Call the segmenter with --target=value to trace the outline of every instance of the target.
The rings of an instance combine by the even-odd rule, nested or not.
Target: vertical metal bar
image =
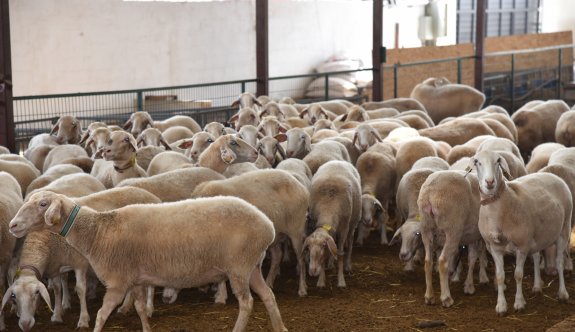
[[[141,112],[142,110],[143,112],[143,93],[142,91],[138,91],[137,94],[137,111]]]
[[[268,8],[268,0],[256,0],[255,4],[256,8],[256,68],[257,84],[256,93],[258,96],[263,95],[269,95],[269,62],[268,25],[268,17],[269,13]]]
[[[11,63],[10,25],[9,16],[9,0],[0,0],[0,144],[6,147],[11,151],[17,153],[16,149],[15,138],[13,103],[12,74]]]
[[[504,0],[499,0],[499,8],[498,25],[498,36],[502,36],[502,24],[503,6],[502,1]]]
[[[557,90],[557,99],[559,99],[561,98],[561,94],[562,76],[562,50],[560,47],[558,50],[558,71]]]
[[[324,81],[325,79],[324,85],[325,85],[324,89],[325,88],[324,92],[325,94],[325,100],[329,100],[329,75],[327,74],[325,74]]]
[[[541,0],[537,0],[537,4],[536,19],[536,29],[535,33],[540,33],[540,16]]]
[[[461,84],[462,80],[462,60],[463,59],[459,58],[457,60],[457,83],[460,84]]]
[[[515,33],[515,14],[516,4],[516,0],[513,0],[512,3],[512,9],[513,9],[510,14],[510,35],[514,35]]]
[[[457,8],[456,27],[456,44],[459,44],[460,42],[460,27],[461,21],[460,4],[461,0],[457,0],[457,5],[456,3]]]
[[[394,87],[394,98],[398,98],[398,66],[399,66],[396,62],[393,67],[393,71],[394,81],[393,85]]]
[[[484,85],[484,51],[485,29],[485,24],[486,0],[477,0],[476,17],[476,28],[475,51],[475,83],[474,85],[477,90],[483,91]]]
[[[243,81],[241,83],[241,93],[244,93],[246,90],[246,83],[247,82]]]
[[[515,110],[515,54],[511,54],[511,81],[510,79],[511,87],[511,108],[510,110],[512,114]]]
[[[529,15],[529,11],[527,10],[529,7],[529,0],[526,0],[525,3],[525,21],[524,30],[524,34],[528,34],[528,24],[529,20],[528,19]]]
[[[372,72],[373,76],[372,81],[372,101],[381,101],[383,96],[383,77],[381,67],[383,61],[381,52],[382,46],[383,12],[383,0],[373,0],[373,33],[372,56]]]

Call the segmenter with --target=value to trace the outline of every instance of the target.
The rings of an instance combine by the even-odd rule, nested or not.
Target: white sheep
[[[154,121],[148,112],[140,111],[132,113],[130,117],[123,126],[123,129],[129,130],[134,137],[137,138],[141,132],[149,126],[150,127],[156,128],[163,132],[170,127],[175,126],[182,126],[188,128],[193,134],[202,130],[196,121],[190,117],[181,115],[175,115],[163,121]]]
[[[105,186],[97,179],[89,174],[81,173],[74,173],[65,175],[58,178],[46,185],[37,189],[27,192],[26,196],[26,200],[32,195],[37,192],[44,191],[49,191],[69,195],[67,196],[76,197],[85,196],[97,192],[105,190]]]
[[[65,115],[60,117],[56,123],[52,128],[49,134],[51,135],[56,134],[56,139],[59,144],[77,144],[81,141],[82,131],[80,123],[76,117],[69,115]]]
[[[143,177],[147,176],[146,172],[139,166],[136,160],[136,156],[137,146],[136,141],[132,135],[125,132],[115,131],[110,134],[110,139],[103,151],[103,156],[106,160],[96,160],[92,169],[91,174],[104,184],[105,188],[112,188],[124,179],[135,177]]]
[[[310,217],[314,222],[315,230],[305,239],[304,249],[308,248],[310,253],[309,270],[310,276],[318,277],[317,287],[325,287],[325,265],[330,255],[338,261],[338,287],[346,287],[344,275],[344,255],[345,257],[345,270],[351,272],[352,268],[351,257],[355,230],[361,218],[361,185],[359,173],[349,162],[333,160],[322,165],[313,176],[310,194]]]
[[[330,140],[327,140],[311,145],[311,150],[302,160],[307,163],[309,167],[314,175],[319,168],[319,167],[326,163],[330,161],[336,160],[350,162],[349,154],[346,149],[344,145],[338,142]]]
[[[480,119],[461,117],[435,126],[430,128],[419,130],[420,135],[423,136],[428,137],[436,141],[443,141],[452,146],[464,144],[466,142],[475,137],[483,135],[490,135],[495,136],[495,134],[491,128]]]
[[[433,256],[437,247],[442,244],[443,248],[438,259],[438,268],[440,276],[441,295],[440,300],[444,307],[450,307],[453,303],[449,287],[449,274],[455,271],[457,264],[455,260],[461,245],[467,245],[469,250],[468,273],[464,285],[464,294],[471,294],[475,292],[473,280],[473,270],[481,248],[481,234],[478,227],[479,211],[480,207],[478,181],[475,175],[457,171],[446,170],[435,172],[429,175],[421,187],[418,198],[417,203],[421,220],[421,237],[425,250],[425,269],[426,281],[425,304],[434,304],[434,299],[432,279]],[[482,282],[488,282],[484,270]]]
[[[228,120],[228,123],[233,124],[235,128],[238,132],[244,125],[251,125],[257,127],[260,121],[260,117],[258,113],[254,109],[250,107],[242,108]]]
[[[575,146],[575,109],[562,113],[557,122],[555,133],[555,140],[560,143],[568,147],[572,147]]]
[[[420,102],[416,99],[412,98],[396,98],[377,102],[366,102],[361,105],[367,110],[374,110],[384,108],[393,108],[401,112],[411,110],[421,110],[427,113],[425,106]]]
[[[162,200],[162,202],[173,202],[183,200],[189,198],[197,185],[206,181],[219,180],[224,179],[223,175],[213,170],[203,167],[196,167],[192,168],[187,168],[179,169],[149,177],[125,179],[116,186],[119,187],[131,186],[143,189],[153,194]]]
[[[531,154],[529,161],[526,166],[527,173],[534,173],[538,171],[547,165],[550,157],[554,152],[566,148],[563,144],[552,142],[549,142],[540,144],[534,148]]]
[[[36,189],[41,188],[49,184],[55,180],[63,176],[70,174],[78,173],[82,173],[84,171],[77,166],[69,164],[59,164],[61,165],[56,165],[50,168],[40,176],[33,180],[28,186],[25,193],[26,195],[30,192]]]
[[[305,267],[302,253],[303,240],[305,236],[306,217],[309,204],[309,194],[307,189],[288,173],[281,170],[261,170],[247,173],[224,180],[205,182],[197,186],[191,197],[233,196],[238,197],[254,205],[270,218],[274,225],[276,233],[276,241],[270,246],[271,256],[270,270],[266,279],[266,283],[273,288],[274,281],[278,274],[282,256],[280,242],[282,238],[281,234],[288,237],[291,242],[298,259],[299,282],[298,293],[301,297],[307,295],[307,288],[305,280]]]
[[[161,131],[156,128],[147,128],[141,132],[136,141],[138,147],[143,146],[143,147],[148,146],[163,146],[167,150],[172,150],[168,142]]]
[[[263,106],[259,100],[255,97],[255,95],[249,92],[243,92],[231,105],[232,108],[237,107],[246,108],[248,107],[253,108],[257,111],[259,105],[259,107]]]
[[[303,160],[294,158],[285,159],[278,164],[276,168],[277,169],[286,171],[296,178],[308,191],[311,187],[311,183],[312,175],[311,171],[307,165]]]
[[[251,125],[245,125],[237,132],[236,136],[255,148],[257,148],[257,146],[258,138],[261,137],[261,133],[258,132],[258,128],[255,127]]]
[[[286,159],[286,153],[284,149],[280,144],[286,137],[285,135],[277,138],[267,136],[260,139],[260,140],[257,144],[257,149],[259,154],[265,158],[269,163],[273,167],[277,166],[281,161]],[[280,140],[277,139],[280,138]]]
[[[534,262],[534,292],[541,292],[542,288],[539,267],[540,251],[554,244],[557,246],[556,265],[559,277],[559,300],[566,301],[569,297],[565,285],[563,272],[564,254],[568,247],[571,228],[571,219],[573,206],[571,192],[563,180],[553,174],[543,173],[530,174],[509,182],[505,181],[504,174],[508,172],[502,159],[497,152],[483,151],[471,158],[470,166],[477,171],[481,196],[481,206],[479,216],[479,229],[496,264],[496,280],[498,291],[496,310],[497,314],[503,314],[508,310],[504,294],[504,284],[505,274],[503,260],[503,255],[510,252],[516,255],[515,279],[517,284],[514,308],[518,310],[524,309],[526,303],[522,291],[523,267],[527,256],[532,255]]]
[[[0,159],[0,170],[9,173],[16,179],[19,184],[21,189],[21,193],[25,193],[27,188],[31,182],[40,176],[40,172],[36,168],[29,165],[28,163],[20,161],[13,161]]]
[[[93,166],[94,161],[89,157],[85,149],[78,145],[72,144],[67,144],[54,147],[47,155],[43,166],[42,173],[46,172],[50,167],[61,164],[71,164],[80,167],[85,172],[89,173]]]
[[[218,122],[210,122],[205,125],[203,131],[210,133],[213,137],[217,138],[223,135],[226,135],[227,133],[223,124]]]
[[[304,129],[300,128],[291,128],[284,134],[280,134],[275,137],[279,140],[286,141],[286,147],[285,151],[288,158],[292,158],[303,159],[311,150],[311,137]]]
[[[193,161],[189,159],[186,155],[177,152],[171,151],[166,151],[156,155],[151,161],[146,172],[148,176],[152,176],[171,171],[172,170],[188,167],[194,167]]]
[[[178,144],[178,148],[184,149],[184,154],[194,162],[197,162],[199,156],[209,145],[213,143],[216,139],[213,135],[207,132],[197,132],[192,138],[183,140]]]
[[[257,150],[241,139],[229,134],[219,137],[204,150],[199,157],[197,165],[200,166],[210,168],[222,174],[230,164],[245,162],[255,162],[258,158]]]
[[[238,300],[240,312],[234,330],[244,331],[253,305],[250,287],[262,298],[272,322],[275,331],[286,331],[281,318],[273,293],[265,283],[261,273],[261,262],[267,248],[275,238],[273,224],[264,214],[247,202],[234,197],[220,197],[190,200],[173,203],[133,205],[107,212],[99,212],[79,205],[65,196],[44,191],[33,196],[20,209],[10,223],[10,233],[19,238],[30,232],[45,229],[64,236],[69,243],[88,259],[97,276],[107,287],[102,306],[97,314],[94,331],[100,332],[113,309],[121,302],[127,291],[131,289],[143,331],[151,331],[145,307],[145,285],[152,285],[177,288],[202,286],[211,282],[220,282],[227,277]]]
[[[107,127],[99,127],[92,130],[89,135],[85,141],[85,146],[86,150],[91,150],[91,158],[96,159],[102,158],[102,153],[105,146],[109,140],[111,132]]]
[[[165,130],[161,133],[163,138],[164,138],[167,143],[166,145],[170,144],[177,141],[181,139],[191,138],[194,134],[194,132],[186,127],[182,126],[171,126]]]

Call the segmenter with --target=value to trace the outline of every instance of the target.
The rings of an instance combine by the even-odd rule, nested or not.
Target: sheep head
[[[382,139],[379,134],[371,125],[367,124],[360,124],[355,130],[354,138],[353,139],[353,143],[361,152],[365,152],[369,147],[373,145],[377,142],[382,142]]]
[[[132,114],[127,122],[123,125],[123,129],[127,130],[131,129],[131,134],[137,138],[140,133],[149,126],[150,127],[154,127],[154,122],[151,116],[148,112],[142,112],[136,112]]]
[[[299,117],[303,119],[307,117],[308,121],[313,125],[318,120],[323,118],[324,119],[329,119],[328,114],[327,116],[326,110],[319,104],[315,103],[302,110]]]
[[[389,244],[391,246],[400,241],[401,241],[401,246],[399,254],[399,258],[404,262],[411,260],[415,254],[417,250],[423,246],[423,243],[421,237],[421,223],[419,220],[419,216],[416,216],[415,220],[411,220],[409,219],[397,230]]]
[[[136,141],[137,146],[164,146],[167,150],[171,150],[171,148],[164,138],[161,131],[155,128],[148,128],[141,132]]]
[[[52,312],[50,297],[45,285],[34,276],[25,275],[17,278],[11,286],[5,292],[0,310],[3,310],[4,306],[9,302],[17,308],[17,315],[19,318],[18,324],[22,331],[29,331],[35,324],[35,313],[38,303],[39,295],[46,303]]]
[[[310,253],[309,268],[309,275],[316,278],[320,273],[322,268],[325,264],[330,254],[337,260],[337,247],[333,238],[329,233],[326,226],[317,228],[317,229],[305,239],[303,249],[308,248]]]
[[[74,117],[69,115],[64,115],[66,116],[61,116],[57,122],[53,127],[50,133],[50,135],[56,134],[57,140],[60,144],[76,144],[80,142],[82,137],[82,133],[81,126],[78,120]]]
[[[262,135],[258,132],[258,128],[257,128],[252,125],[244,125],[235,136],[243,140],[250,145],[255,148],[257,144],[258,137]]]
[[[283,112],[280,108],[278,104],[274,102],[270,102],[265,105],[265,106],[259,115],[262,119],[265,116],[275,116],[278,120],[282,121],[285,117],[284,113]]]
[[[92,158],[97,159],[102,158],[102,154],[106,145],[110,138],[111,132],[107,127],[100,127],[102,128],[97,128],[93,130],[89,137],[86,141],[86,147],[90,146],[92,149]]]
[[[204,126],[204,131],[210,133],[213,137],[217,138],[223,135],[224,135],[228,134],[226,133],[224,125],[218,122],[210,122]]]
[[[388,215],[387,212],[376,197],[368,193],[364,193],[362,196],[362,222],[364,226],[372,228],[376,228],[380,225],[385,225],[388,219]]]
[[[286,159],[286,154],[278,139],[271,137],[266,136],[262,138],[258,144],[257,149],[259,154],[263,155],[270,164],[271,165],[275,164],[276,157],[276,153],[279,153],[281,155],[282,159]]]
[[[237,107],[239,106],[243,108],[244,107],[252,107],[256,105],[261,107],[262,105],[258,99],[251,93],[247,92],[243,92],[238,98],[238,99],[231,104],[231,107]]]
[[[214,136],[207,132],[198,132],[190,139],[185,139],[178,147],[186,150],[185,155],[193,161],[197,162],[198,158],[202,152],[208,148],[216,139]]]
[[[129,160],[134,156],[137,149],[137,145],[136,141],[132,135],[126,132],[115,131],[111,133],[107,144],[102,153],[105,160],[112,161],[122,161]]]
[[[251,125],[257,127],[261,118],[253,108],[242,108],[234,115],[228,120],[228,123],[233,124],[236,130],[239,131],[243,126],[247,125]]]
[[[501,189],[505,184],[504,181],[504,176],[509,177],[509,168],[506,161],[499,153],[491,151],[481,151],[471,158],[467,170],[469,172],[474,168],[475,168],[479,182],[479,188],[482,196],[490,197],[494,197],[498,196]]]
[[[77,144],[84,144],[89,137],[90,137],[92,133],[95,129],[100,128],[107,127],[105,123],[101,122],[93,122],[89,124],[86,130],[82,135],[80,142]],[[87,147],[88,145],[86,144],[85,146]]]
[[[286,152],[286,157],[291,158],[303,159],[311,150],[311,138],[309,134],[300,128],[293,128],[288,130],[285,134],[276,136],[276,139],[281,142],[279,138],[287,141]]]

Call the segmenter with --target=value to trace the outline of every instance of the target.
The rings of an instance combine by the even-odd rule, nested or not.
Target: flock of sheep
[[[414,88],[411,97],[357,105],[341,100],[299,105],[288,97],[277,101],[244,93],[234,105],[240,107],[227,126],[212,122],[202,128],[188,116],[176,116],[159,122],[146,112],[134,112],[122,128],[95,121],[84,130],[74,116],[62,116],[50,132],[33,137],[23,157],[0,150],[0,270],[0,286],[3,290],[2,309],[10,302],[19,317],[19,327],[26,332],[34,326],[35,309],[43,299],[51,309],[51,299],[43,278],[49,279],[55,298],[52,321],[61,323],[63,311],[71,306],[66,273],[74,271],[81,312],[77,327],[89,327],[86,298],[94,295],[98,279],[107,288],[93,328],[100,332],[113,309],[126,313],[134,306],[145,331],[151,331],[148,319],[153,313],[154,287],[163,287],[163,302],[174,303],[181,288],[214,286],[216,303],[226,303],[228,282],[239,303],[239,314],[233,331],[244,331],[253,305],[252,290],[263,300],[274,331],[286,331],[272,289],[284,256],[295,253],[299,296],[307,296],[306,276],[317,277],[317,287],[326,287],[326,267],[337,265],[337,287],[346,287],[345,272],[352,271],[352,246],[362,244],[371,232],[378,232],[382,244],[402,243],[399,256],[409,271],[423,258],[426,284],[425,303],[436,302],[432,282],[433,260],[437,257],[442,306],[453,305],[448,283],[461,277],[460,247],[468,247],[468,268],[463,292],[474,294],[474,263],[479,260],[479,283],[487,283],[487,250],[495,263],[495,283],[498,290],[496,313],[506,313],[503,255],[510,253],[516,255],[515,279],[517,284],[514,309],[523,310],[526,304],[521,287],[525,260],[530,255],[534,263],[534,291],[541,292],[540,264],[546,273],[559,275],[559,300],[568,300],[563,270],[573,270],[570,251],[575,179],[575,110],[559,100],[529,102],[511,116],[500,106],[483,107],[485,96],[471,87],[451,83],[443,78],[430,78]],[[267,255],[270,267],[264,280],[261,264]],[[6,329],[1,316],[0,330]]]

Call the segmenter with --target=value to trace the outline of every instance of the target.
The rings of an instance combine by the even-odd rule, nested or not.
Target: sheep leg
[[[303,245],[300,237],[291,237],[291,242],[295,252],[297,259],[297,268],[299,272],[299,281],[298,294],[300,297],[307,296],[306,272],[304,257],[303,252]]]
[[[338,287],[342,288],[346,287],[346,284],[344,276],[344,261],[343,256],[345,255],[340,255],[338,252]]]
[[[132,292],[134,299],[134,306],[140,318],[143,332],[151,332],[151,328],[149,324],[148,317],[148,313],[146,307],[146,298],[147,298],[145,286],[135,286],[132,288]]]
[[[215,303],[220,304],[226,304],[227,298],[228,297],[227,293],[227,289],[226,280],[222,281],[223,282],[218,283],[218,289],[215,295]]]
[[[123,301],[122,305],[118,308],[117,312],[123,314],[123,315],[127,315],[131,309],[134,301],[131,291],[128,291]]]
[[[264,281],[261,270],[261,265],[258,264],[251,274],[249,283],[251,288],[260,298],[264,304],[269,315],[271,320],[274,331],[280,332],[287,331],[283,323],[277,303],[274,296],[273,292],[267,285]]]
[[[470,295],[474,294],[475,291],[473,279],[473,275],[474,267],[478,257],[478,249],[476,244],[470,244],[468,247],[468,270],[467,277],[464,283],[464,293]]]
[[[51,321],[53,322],[63,323],[62,315],[64,310],[63,311],[62,298],[62,291],[61,278],[62,277],[59,276],[52,278],[52,282],[55,300],[54,309],[53,316],[52,314]]]
[[[368,236],[369,232],[363,224],[364,223],[360,223],[358,226],[358,232],[357,236],[356,243],[358,246],[363,246],[364,241],[367,236]]]
[[[321,266],[319,275],[318,280],[316,286],[316,287],[320,288],[324,288],[326,287],[325,282],[325,277],[326,279],[325,272],[325,267],[323,266]]]
[[[151,318],[153,314],[154,308],[154,298],[155,288],[152,286],[148,286],[146,289],[146,308],[147,316]]]
[[[86,294],[87,289],[86,270],[77,269],[73,272],[75,272],[76,282],[75,289],[79,299],[80,303],[80,310],[81,308],[79,320],[77,324],[77,328],[89,327],[89,323],[90,317],[87,309]]]
[[[267,276],[266,281],[267,285],[271,288],[273,288],[273,284],[276,278],[279,273],[280,265],[282,257],[282,249],[280,241],[275,241],[269,248],[271,258],[270,269]]]
[[[389,222],[389,217],[387,213],[388,208],[387,204],[385,204],[384,211],[382,214],[382,220],[380,226],[381,226],[380,235],[381,236],[380,240],[380,244],[385,245],[389,244],[387,234],[387,226]]]
[[[64,311],[70,309],[71,309],[71,296],[69,291],[68,282],[68,273],[64,273],[59,277],[61,277],[62,293],[62,306]]]
[[[238,332],[245,331],[248,321],[250,315],[253,308],[253,299],[250,292],[249,281],[245,276],[239,275],[228,275],[231,287],[238,301],[239,305],[239,314],[232,332]]]
[[[451,296],[449,286],[449,262],[459,253],[457,253],[459,245],[459,238],[455,238],[446,233],[446,238],[444,247],[440,256],[438,259],[439,276],[440,280],[440,286],[441,292],[440,299],[444,307],[448,307],[452,306],[454,302]]]
[[[479,239],[478,243],[479,251],[479,283],[482,284],[487,284],[489,281],[486,270],[488,262],[487,257],[486,247],[484,241]]]
[[[496,277],[495,279],[497,287],[498,295],[496,308],[496,312],[500,315],[506,314],[507,310],[507,304],[504,293],[505,287],[505,276],[504,265],[503,254],[492,249],[491,252],[495,265],[495,273]]]
[[[426,285],[425,300],[425,304],[434,304],[435,301],[433,293],[432,277],[433,267],[433,257],[434,253],[432,233],[431,235],[429,232],[422,232],[422,240],[424,245],[425,253],[425,264],[424,264]]]
[[[539,252],[537,252],[532,255],[532,257],[534,265],[534,282],[532,290],[533,293],[538,293],[542,292],[541,272],[539,268],[540,262],[541,257]]]
[[[516,266],[515,270],[516,292],[515,301],[514,305],[514,309],[517,311],[523,310],[525,308],[526,302],[523,295],[522,288],[522,282],[524,271],[524,265],[527,255],[519,250],[516,250]]]
[[[565,286],[564,273],[564,251],[568,250],[568,246],[570,238],[570,227],[564,227],[564,231],[565,235],[561,234],[557,240],[556,243],[557,250],[556,259],[557,272],[559,277],[559,287],[558,296],[560,301],[565,301],[565,302],[569,299],[569,295],[567,291]],[[566,224],[570,226],[570,223],[566,223]]]
[[[345,271],[349,273],[351,273],[353,268],[352,267],[352,263],[351,258],[353,247],[353,241],[356,227],[354,226],[355,227],[349,229],[347,238],[340,248],[344,248],[345,252]]]
[[[103,301],[102,307],[98,310],[95,323],[94,332],[101,332],[109,316],[116,306],[121,303],[126,295],[126,289],[124,288],[113,287],[109,286],[104,296]]]
[[[290,241],[286,240],[284,241],[282,241],[282,245],[283,257],[282,262],[285,263],[289,263],[291,259],[290,255],[289,244],[290,246]]]

